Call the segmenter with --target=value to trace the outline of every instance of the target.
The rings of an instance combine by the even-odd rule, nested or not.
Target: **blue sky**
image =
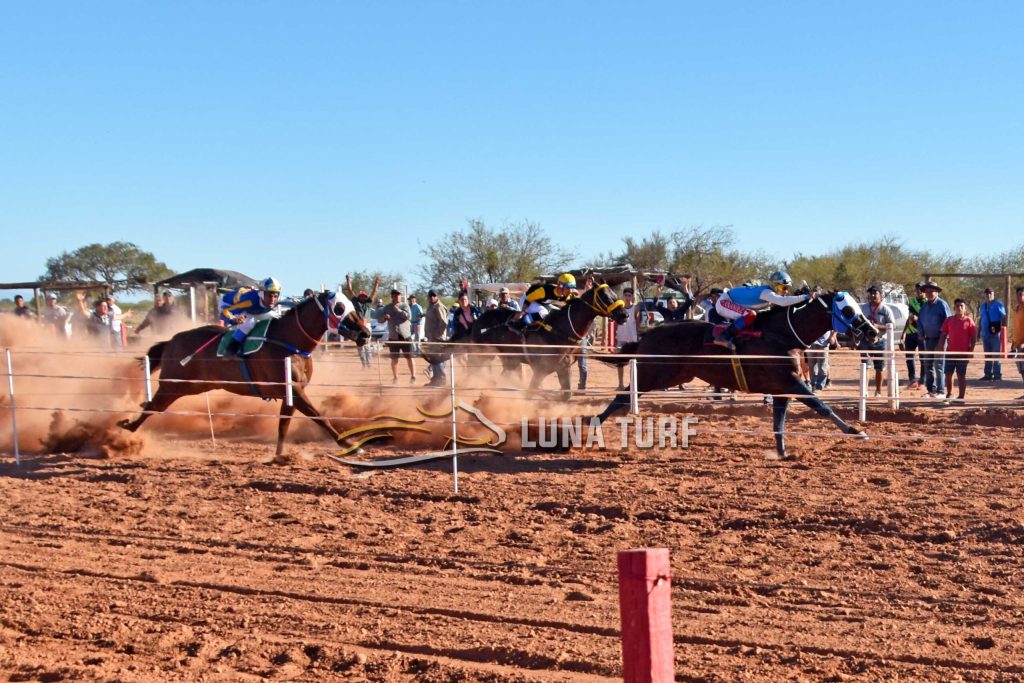
[[[178,271],[206,265],[281,278],[287,293],[340,281],[349,270],[377,269],[417,275],[421,247],[479,217],[489,224],[531,219],[583,260],[619,248],[622,236],[700,225],[732,225],[741,245],[785,258],[891,234],[915,246],[970,255],[1007,250],[1024,240],[1024,46],[1024,2],[879,2],[207,2],[7,2],[0,6],[0,221],[6,245],[0,256],[0,282],[36,279],[50,257],[92,242],[133,241]]]

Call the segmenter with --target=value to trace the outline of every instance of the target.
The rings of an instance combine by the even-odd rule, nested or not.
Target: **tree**
[[[380,282],[376,297],[383,298],[387,301],[388,294],[393,286],[397,283],[403,282],[403,278],[397,274],[378,271],[353,271],[350,275],[352,290],[357,293],[362,290],[367,292],[368,294],[372,293],[374,283],[377,278]]]
[[[624,238],[625,251],[605,257],[610,262],[625,262],[642,271],[668,272],[691,275],[691,291],[698,297],[717,286],[728,287],[737,285],[750,278],[761,278],[776,268],[777,264],[762,252],[744,252],[733,247],[735,236],[730,226],[693,226],[666,234],[656,230],[648,237],[637,240],[632,237]]]
[[[458,289],[463,278],[475,283],[498,282],[529,282],[542,273],[564,270],[571,260],[571,254],[556,245],[542,232],[539,224],[528,221],[517,223],[506,223],[496,229],[488,228],[481,219],[469,220],[466,229],[448,234],[438,243],[420,249],[429,262],[420,268],[420,274],[425,286],[438,286]]]
[[[46,260],[46,271],[39,279],[70,281],[78,280],[104,282],[114,291],[147,291],[152,283],[172,275],[173,271],[156,259],[154,255],[129,242],[114,242],[106,245],[96,243],[84,246],[72,252],[65,252],[58,256]]]

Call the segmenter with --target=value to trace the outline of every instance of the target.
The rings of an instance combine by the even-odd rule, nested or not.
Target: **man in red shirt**
[[[977,328],[971,317],[966,314],[966,302],[962,299],[955,299],[954,304],[954,314],[945,320],[942,326],[937,349],[941,349],[948,342],[945,364],[946,390],[946,399],[952,399],[952,390],[953,372],[956,372],[959,394],[957,402],[964,402],[966,390],[966,370],[969,358],[974,349],[977,339]]]

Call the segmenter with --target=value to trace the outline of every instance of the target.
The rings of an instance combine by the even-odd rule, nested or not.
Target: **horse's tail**
[[[622,345],[617,353],[607,354],[588,354],[589,357],[600,362],[616,366],[623,366],[628,364],[631,355],[636,353],[640,342],[627,342]]]
[[[150,372],[154,372],[160,367],[163,353],[168,341],[160,342],[150,347],[146,354],[149,359]],[[140,358],[139,361],[141,366],[145,367],[144,359]]]

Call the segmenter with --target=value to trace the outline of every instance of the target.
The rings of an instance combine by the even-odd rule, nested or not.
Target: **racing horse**
[[[464,337],[462,343],[485,353],[493,353],[500,358],[505,372],[515,372],[524,364],[529,365],[533,372],[529,388],[538,389],[544,378],[553,372],[557,373],[561,388],[566,396],[570,395],[570,367],[580,345],[588,336],[596,317],[609,317],[618,324],[626,323],[627,314],[623,303],[608,284],[599,284],[577,297],[570,298],[564,306],[548,315],[544,320],[521,331],[508,325],[516,311],[500,309],[486,311],[473,323],[468,341]]]
[[[627,364],[629,355],[637,355],[637,393],[667,389],[699,378],[716,387],[725,387],[743,392],[769,394],[773,396],[773,428],[778,459],[789,459],[785,446],[785,423],[790,401],[794,397],[823,417],[829,418],[845,433],[868,437],[860,429],[847,423],[811,391],[800,375],[800,354],[832,328],[841,333],[849,331],[856,337],[878,338],[878,330],[863,316],[859,303],[846,291],[822,293],[804,303],[789,307],[775,307],[757,316],[756,323],[750,335],[737,337],[738,348],[747,359],[713,343],[713,326],[707,322],[689,321],[657,327],[643,335],[638,342],[624,344],[618,355],[594,356],[598,360],[618,365]],[[629,406],[630,394],[622,391],[597,417],[602,422],[612,414]]]
[[[304,389],[312,377],[313,365],[310,354],[318,345],[325,332],[331,330],[363,347],[370,337],[367,325],[344,295],[333,292],[321,292],[305,299],[271,323],[267,329],[263,346],[258,350],[242,357],[231,355],[218,357],[218,342],[225,331],[223,327],[209,325],[181,332],[166,341],[155,344],[147,352],[151,371],[161,369],[159,387],[151,400],[142,404],[143,413],[133,421],[121,420],[118,425],[134,433],[151,415],[163,412],[179,398],[219,389],[246,396],[255,396],[268,400],[285,398],[285,358],[292,357],[291,370],[293,406],[282,400],[279,420],[276,456],[282,456],[285,438],[295,409],[308,416],[337,442],[339,434],[311,403]]]

